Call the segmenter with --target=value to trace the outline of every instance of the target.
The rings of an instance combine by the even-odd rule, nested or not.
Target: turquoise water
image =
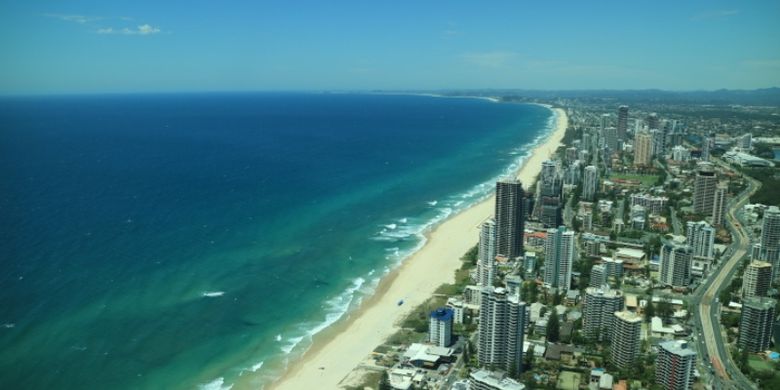
[[[489,194],[494,178],[518,164],[533,145],[548,133],[553,119],[551,111],[541,106],[493,103],[487,100],[417,96],[310,94],[192,94],[15,98],[0,99],[0,216],[3,238],[0,244],[0,288],[0,349],[0,388],[226,388],[238,381],[258,386],[273,379],[310,345],[311,336],[338,319],[376,286],[379,278],[422,244],[424,230]]]

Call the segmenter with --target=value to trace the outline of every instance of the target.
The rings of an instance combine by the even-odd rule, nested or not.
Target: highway
[[[714,389],[756,389],[755,385],[742,374],[731,359],[729,353],[726,349],[728,344],[724,339],[719,321],[720,315],[720,304],[717,300],[719,293],[729,285],[737,270],[739,264],[750,251],[750,240],[736,214],[739,209],[747,202],[749,198],[759,187],[760,183],[748,177],[744,177],[748,180],[748,188],[741,193],[738,197],[729,201],[726,219],[726,225],[732,234],[733,242],[720,264],[719,268],[711,271],[710,276],[693,294],[691,302],[698,307],[694,315],[699,334],[697,341],[703,366],[708,367],[707,363],[712,364],[712,372],[717,375],[713,378]]]

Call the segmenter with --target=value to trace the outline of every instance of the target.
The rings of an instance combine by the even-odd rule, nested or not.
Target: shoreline
[[[479,223],[493,214],[495,194],[448,218],[426,235],[428,241],[419,250],[382,278],[373,294],[362,302],[359,307],[345,318],[314,336],[311,347],[296,361],[291,363],[281,377],[265,388],[272,389],[293,389],[323,387],[328,388],[338,388],[340,383],[369,356],[371,352],[399,329],[398,324],[415,308],[429,299],[440,285],[454,282],[455,271],[461,266],[461,256],[477,243]],[[544,106],[552,111],[556,122],[552,131],[544,141],[537,145],[515,173],[525,187],[534,182],[541,169],[541,162],[547,159],[560,145],[568,123],[568,119],[563,109]],[[399,299],[405,300],[403,306],[396,305]]]

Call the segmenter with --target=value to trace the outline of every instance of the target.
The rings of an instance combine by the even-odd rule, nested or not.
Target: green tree
[[[392,390],[392,386],[390,384],[389,379],[389,375],[387,371],[384,371],[380,380],[379,385],[379,390]]]
[[[559,323],[559,319],[556,310],[552,310],[551,314],[549,318],[546,330],[546,338],[548,342],[555,343],[559,341],[560,334]]]
[[[649,322],[651,318],[655,316],[655,310],[654,306],[652,302],[652,296],[651,296],[647,298],[647,305],[644,310],[644,314],[645,320]]]

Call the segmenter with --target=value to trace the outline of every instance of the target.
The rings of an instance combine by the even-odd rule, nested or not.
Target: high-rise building
[[[617,131],[617,139],[625,141],[626,139],[626,133],[628,126],[628,117],[629,107],[624,105],[623,105],[618,108]]]
[[[526,312],[525,303],[520,302],[518,295],[511,295],[503,288],[492,288],[488,287],[481,290],[478,336],[478,361],[481,366],[486,366],[512,373],[520,374],[522,366],[522,351]]]
[[[655,361],[656,375],[656,384],[660,385],[663,390],[691,390],[695,380],[694,372],[696,367],[696,352],[689,347],[687,341],[681,340],[670,340],[659,344],[658,354]]]
[[[711,215],[713,208],[715,191],[717,183],[717,178],[713,164],[706,162],[700,162],[697,166],[694,182],[693,197],[693,207],[694,213],[707,216]]]
[[[686,233],[687,239],[686,243],[692,248],[692,253],[694,257],[700,257],[710,259],[714,258],[714,240],[716,232],[714,228],[710,224],[705,221],[700,221],[696,222],[690,221],[686,225]]]
[[[753,353],[765,351],[769,348],[770,342],[772,335],[772,328],[774,320],[774,310],[777,302],[773,299],[762,297],[753,297],[744,300],[743,302],[739,328],[739,336],[738,343],[739,347]]]
[[[754,260],[746,267],[743,278],[742,292],[743,298],[756,297],[766,297],[770,288],[772,272],[772,268],[771,264],[767,262]]]
[[[618,149],[618,138],[617,129],[614,127],[606,127],[603,134],[605,144],[611,152],[616,152]]]
[[[652,158],[652,151],[653,147],[652,136],[646,131],[642,130],[635,134],[634,141],[634,166],[649,166]]]
[[[688,288],[691,278],[692,251],[690,246],[677,244],[672,242],[665,242],[661,248],[660,265],[660,282],[666,286],[670,286],[677,289]]]
[[[742,135],[739,140],[739,147],[745,150],[749,150],[752,149],[752,136],[751,132],[746,134]]]
[[[606,139],[605,135],[606,133],[606,129],[611,126],[611,115],[606,113],[601,115],[601,118],[599,132],[599,140],[598,147],[602,147],[606,145]]]
[[[624,306],[624,296],[620,290],[611,289],[607,286],[600,286],[598,287],[590,287],[586,289],[582,307],[582,314],[583,336],[592,339],[598,339],[602,340],[610,338],[610,330],[612,326],[614,313],[623,310]]]
[[[714,147],[714,141],[708,136],[702,139],[701,158],[702,161],[708,161],[712,150]]]
[[[540,211],[539,220],[544,227],[554,227],[562,224],[562,209],[561,198],[558,196],[542,196],[539,208]]]
[[[556,162],[552,160],[546,160],[542,162],[542,168],[539,179],[538,184],[540,188],[542,196],[548,196],[555,197],[560,196],[562,187],[560,176],[558,170],[558,166]]]
[[[668,201],[667,197],[658,196],[654,196],[649,194],[638,194],[632,194],[630,198],[631,206],[639,205],[645,208],[648,213],[654,215],[658,215],[662,214],[667,205]]]
[[[690,150],[684,146],[678,145],[674,147],[673,146],[671,156],[672,154],[672,160],[680,162],[686,162],[690,160],[691,156]]]
[[[435,310],[430,314],[429,331],[429,342],[440,347],[449,347],[452,343],[452,331],[454,312],[451,308],[442,307]]]
[[[545,244],[545,266],[544,283],[546,287],[555,289],[560,292],[564,292],[568,291],[570,287],[572,267],[574,262],[575,250],[575,235],[573,231],[568,231],[563,225],[555,229],[548,229]]]
[[[646,118],[647,127],[650,129],[660,129],[659,124],[659,119],[657,113],[650,113]]]
[[[780,247],[780,208],[777,206],[770,206],[764,211],[761,238],[761,243],[764,248],[775,248]]]
[[[480,287],[488,287],[492,286],[496,275],[496,250],[497,232],[495,219],[491,218],[481,224],[478,251],[478,262],[477,266],[478,276],[478,283]]]
[[[590,165],[584,168],[584,174],[583,187],[582,198],[587,201],[593,201],[598,188],[599,181],[598,174],[598,168],[592,165]]]
[[[620,369],[627,369],[631,367],[639,354],[640,350],[640,338],[642,318],[635,313],[627,311],[614,312],[614,317],[611,334],[611,360],[614,365]]]
[[[608,283],[606,267],[604,264],[597,264],[592,266],[590,274],[589,288],[590,287],[598,288]]]
[[[652,140],[652,154],[660,156],[664,154],[664,135],[662,131],[657,129],[648,130]]]
[[[753,258],[769,262],[772,266],[772,281],[778,277],[778,267],[780,267],[780,209],[776,206],[770,206],[764,211],[760,244],[754,245]]]
[[[727,183],[723,182],[717,185],[715,191],[713,203],[712,220],[712,226],[722,226],[724,222],[724,218],[726,214],[727,199],[728,187]]]
[[[523,249],[524,216],[523,203],[523,198],[524,194],[521,181],[512,179],[506,179],[497,181],[496,188],[495,219],[496,225],[496,255],[502,255],[510,259],[514,259],[522,255]]]

